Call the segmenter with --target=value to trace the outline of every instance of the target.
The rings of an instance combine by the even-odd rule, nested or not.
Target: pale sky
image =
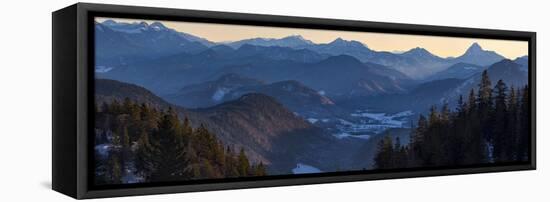
[[[214,42],[238,41],[244,39],[261,37],[264,38],[282,38],[291,35],[301,35],[302,37],[315,43],[328,43],[339,37],[348,40],[354,40],[359,41],[366,45],[371,49],[378,51],[406,51],[417,47],[421,47],[426,49],[432,53],[441,57],[456,57],[462,55],[472,43],[477,42],[483,49],[494,51],[510,59],[514,59],[528,54],[528,41],[499,40],[472,38],[446,37],[414,35],[363,32],[332,30],[304,29],[300,28],[271,27],[261,26],[237,25],[172,21],[157,21],[162,23],[167,27],[183,32],[207,39]],[[120,22],[126,22],[131,23],[144,21],[150,24],[156,21],[148,20],[108,18],[96,18],[96,21],[101,22],[110,19]]]

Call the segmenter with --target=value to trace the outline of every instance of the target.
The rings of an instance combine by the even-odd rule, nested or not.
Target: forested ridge
[[[176,110],[169,108],[165,110],[160,110],[145,103],[139,104],[127,98],[121,102],[116,99],[109,103],[103,103],[95,108],[96,157],[95,174],[96,184],[112,184],[146,182],[173,181],[256,176],[266,175],[265,165],[261,162],[254,164],[250,162],[243,149],[226,146],[204,125],[194,128],[187,117],[179,118]]]
[[[484,71],[477,92],[472,88],[465,101],[461,95],[456,109],[452,111],[446,103],[438,110],[434,105],[430,110],[428,116],[420,115],[417,123],[413,128],[410,135],[410,144],[401,146],[400,140],[391,138],[387,135],[378,144],[377,153],[374,158],[374,166],[378,169],[385,169],[415,167],[471,165],[478,164],[527,161],[529,156],[529,87],[516,88],[507,84],[500,80],[493,86],[487,71]]]

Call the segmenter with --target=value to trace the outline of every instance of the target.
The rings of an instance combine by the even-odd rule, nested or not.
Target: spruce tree
[[[239,176],[248,176],[249,174],[249,169],[250,165],[247,157],[245,153],[243,148],[241,148],[238,157],[238,166]]]
[[[255,172],[255,176],[263,176],[267,175],[266,168],[264,164],[262,163],[264,162],[260,162],[255,168],[256,169]]]
[[[387,169],[394,168],[394,163],[393,165],[394,160],[393,156],[394,150],[394,146],[391,137],[387,134],[386,134],[383,139],[378,142],[377,151],[378,151],[374,158],[374,167],[378,169]]]
[[[520,152],[519,144],[520,138],[520,117],[519,119],[520,114],[519,109],[517,92],[513,86],[510,89],[508,99],[507,101],[508,105],[508,123],[506,127],[506,136],[511,137],[510,147],[507,151],[507,155],[513,160],[517,161],[519,160]]]
[[[110,155],[108,162],[108,172],[109,170],[108,180],[110,184],[118,184],[122,183],[122,176],[123,170],[118,154],[115,152]]]
[[[481,131],[484,137],[489,143],[493,141],[494,137],[492,131],[492,124],[493,120],[491,118],[491,114],[493,110],[492,86],[487,70],[483,71],[481,81],[479,85],[477,104],[478,104],[477,110],[478,108],[479,117],[481,121],[482,130]]]
[[[520,106],[520,131],[518,144],[519,150],[519,159],[523,161],[527,161],[529,156],[528,151],[529,153],[530,128],[529,121],[530,117],[530,107],[529,92],[529,88],[530,87],[526,86],[522,89],[521,95]]]
[[[225,161],[225,170],[224,172],[226,177],[238,177],[239,175],[239,171],[236,159],[235,158],[235,154],[230,146],[227,146],[226,150]]]
[[[158,166],[151,176],[154,181],[160,181],[183,180],[189,178],[188,167],[189,160],[187,157],[186,143],[181,132],[181,125],[175,111],[170,107],[167,112],[164,113],[158,125],[158,129],[155,133],[155,138],[157,138],[158,144],[158,154],[156,157],[158,160]]]
[[[495,86],[493,92],[495,93],[494,98],[494,103],[495,107],[494,112],[494,119],[492,133],[494,135],[491,143],[493,146],[493,154],[495,162],[501,162],[509,160],[511,158],[506,151],[509,151],[513,145],[513,137],[506,134],[506,128],[508,124],[508,113],[506,101],[507,101],[507,97],[506,93],[508,89],[505,83],[500,79]]]
[[[160,155],[159,153],[160,151],[156,149],[159,148],[158,142],[151,142],[150,138],[148,133],[143,129],[140,134],[137,145],[139,146],[136,152],[136,159],[135,163],[136,171],[135,175],[142,176],[146,181],[150,181],[153,173],[158,169],[159,165],[157,161],[156,157]]]

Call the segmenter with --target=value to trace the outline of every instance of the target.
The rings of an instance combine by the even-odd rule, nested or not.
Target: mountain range
[[[120,65],[124,65],[141,62],[145,59],[154,59],[159,57],[186,53],[195,54],[211,48],[219,54],[223,49],[226,53],[249,46],[239,51],[240,56],[250,55],[250,51],[274,59],[283,59],[301,62],[316,62],[331,56],[347,55],[352,56],[363,62],[375,63],[401,72],[414,79],[424,79],[457,63],[467,63],[480,66],[487,66],[505,58],[494,51],[483,50],[477,43],[473,43],[461,56],[454,58],[442,58],[431,53],[425,49],[419,47],[400,53],[372,50],[366,45],[357,41],[338,38],[331,42],[318,44],[306,39],[299,35],[293,35],[277,39],[273,38],[260,38],[244,39],[239,41],[215,43],[194,35],[177,31],[166,27],[158,22],[148,24],[144,22],[138,23],[122,23],[108,20],[101,23],[96,23],[96,34],[97,40],[96,49],[97,56],[96,65],[104,69],[110,69]],[[294,53],[288,49],[294,49]],[[203,54],[215,54],[206,52]]]
[[[267,163],[270,173],[289,174],[296,165],[306,164],[324,171],[336,171],[342,168],[364,169],[371,167],[376,144],[382,137],[385,131],[390,131],[394,137],[406,138],[411,130],[406,126],[420,114],[425,114],[430,106],[448,103],[453,107],[460,95],[466,96],[470,90],[477,88],[483,71],[487,70],[493,85],[500,79],[518,88],[528,83],[528,56],[509,60],[495,52],[484,49],[475,42],[460,56],[452,58],[442,58],[421,47],[402,52],[374,51],[361,42],[339,38],[327,43],[314,43],[296,34],[278,39],[266,38],[255,38],[232,42],[212,42],[204,38],[165,27],[162,23],[123,23],[109,20],[95,23],[96,61],[95,97],[98,104],[128,98],[138,103],[145,103],[158,109],[175,108],[180,116],[189,118],[194,128],[203,124],[225,144],[237,148],[243,148],[252,161]]]

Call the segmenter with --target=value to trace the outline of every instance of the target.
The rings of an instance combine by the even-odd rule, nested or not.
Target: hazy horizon
[[[216,43],[223,43],[254,38],[267,38],[278,39],[294,35],[298,35],[317,44],[322,44],[329,43],[338,38],[359,41],[369,48],[376,51],[398,52],[402,52],[419,47],[426,49],[433,54],[443,58],[461,56],[473,43],[477,43],[485,50],[489,50],[494,51],[503,56],[512,60],[518,57],[528,55],[528,41],[503,40],[472,38],[433,36],[382,33],[330,30],[277,27],[258,26],[246,25],[235,25],[208,23],[203,23],[172,21],[133,19],[109,18],[100,17],[95,19],[98,23],[109,19],[117,22],[134,23],[144,22],[151,24],[154,22],[160,22],[165,26],[174,30],[194,35]]]

